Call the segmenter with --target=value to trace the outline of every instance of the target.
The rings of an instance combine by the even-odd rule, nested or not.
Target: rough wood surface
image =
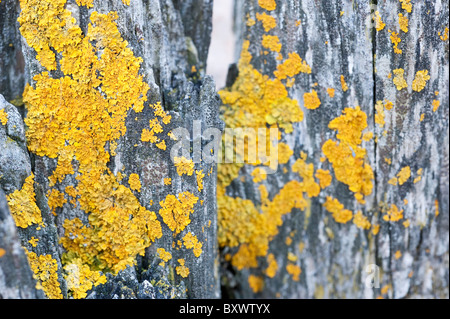
[[[246,39],[250,42],[251,64],[256,70],[270,77],[282,61],[277,61],[278,52],[271,52],[261,43],[264,33],[278,37],[283,57],[295,51],[311,68],[311,74],[296,75],[294,85],[288,89],[289,97],[298,101],[304,113],[304,120],[295,125],[292,134],[282,134],[280,142],[287,143],[294,153],[286,165],[280,165],[277,173],[258,183],[252,182],[253,165],[245,165],[226,190],[226,195],[235,198],[250,199],[257,208],[262,206],[258,186],[265,185],[271,201],[289,181],[298,179],[298,175],[292,171],[293,163],[305,152],[314,167],[330,170],[333,177],[332,184],[320,192],[303,211],[295,208],[285,216],[276,236],[271,238],[267,256],[258,257],[258,267],[236,267],[230,259],[238,250],[232,247],[222,246],[222,266],[225,291],[232,297],[295,298],[448,298],[448,104],[448,38],[440,38],[448,24],[448,2],[423,1],[412,3],[412,13],[407,12],[399,1],[380,1],[376,4],[370,1],[276,1],[276,10],[267,9],[267,1],[238,1],[235,7],[235,23],[239,50]],[[341,115],[344,109],[358,106],[367,116],[367,132],[374,132],[373,138],[361,143],[367,153],[365,158],[373,170],[373,191],[365,199],[365,204],[359,203],[347,185],[337,180],[334,168],[324,157],[323,146],[328,139],[336,140],[335,132],[328,126],[330,122]],[[328,195],[334,197],[355,215],[360,210],[372,225],[369,229],[361,229],[351,222],[337,223],[323,206]],[[431,77],[421,92],[412,91],[413,81],[418,70],[428,70]],[[316,91],[321,102],[319,108],[311,110],[304,107],[303,93]],[[393,69],[404,68],[407,87],[399,92],[393,82]],[[406,166],[410,167],[411,175],[401,186],[387,183]],[[265,12],[276,19],[276,27],[267,32],[257,17]],[[402,219],[395,222],[382,219],[394,204],[404,214]],[[402,54],[394,53],[389,31],[400,33]],[[278,270],[273,278],[267,275],[270,254],[274,254]],[[379,286],[372,288],[366,286],[366,280],[373,278],[375,267],[380,272]],[[292,262],[302,270],[296,282],[285,267]],[[409,32],[400,31],[398,13],[409,18]],[[376,103],[381,100],[385,125],[378,124]],[[383,30],[377,30],[377,16],[386,24]],[[441,101],[439,109],[433,112],[433,99]],[[263,287],[251,283],[254,278],[262,279]],[[345,92],[341,85],[341,75],[349,88]],[[327,94],[327,88],[335,88],[334,98]],[[233,71],[227,91],[237,77]],[[393,103],[392,109],[383,108],[387,100]],[[219,205],[219,223],[222,218]]]

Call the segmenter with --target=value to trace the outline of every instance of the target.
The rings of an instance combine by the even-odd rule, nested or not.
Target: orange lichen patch
[[[278,270],[278,265],[273,254],[269,254],[267,257],[267,263],[268,265],[266,269],[265,270],[265,274],[270,278],[276,277],[275,276]]]
[[[171,185],[172,181],[172,179],[170,178],[165,178],[163,179],[164,185]]]
[[[324,154],[333,166],[335,176],[337,180],[345,184],[349,187],[350,191],[354,192],[357,199],[362,200],[362,195],[366,196],[372,194],[374,174],[372,169],[366,161],[366,150],[360,146],[362,142],[362,131],[367,128],[367,116],[358,106],[355,108],[347,108],[343,111],[343,115],[333,120],[329,123],[329,128],[338,131],[336,136],[339,141],[328,140],[323,144],[322,149]]]
[[[344,75],[341,75],[340,77],[341,87],[344,92],[346,92],[348,90],[348,86],[345,80],[345,79]]]
[[[438,32],[438,34],[441,40],[443,41],[447,41],[449,37],[449,29],[450,28],[446,27],[443,34],[440,33],[442,32]]]
[[[422,122],[423,121],[425,117],[425,113],[422,113],[420,116],[419,121]]]
[[[81,299],[87,296],[87,291],[100,284],[103,284],[107,282],[106,276],[99,271],[94,271],[90,269],[90,267],[83,263],[81,259],[75,259],[70,263],[65,265],[64,268],[66,275],[64,276],[67,283],[67,288],[72,291],[73,298],[77,299]]]
[[[404,69],[400,69],[394,69],[393,71],[394,75],[393,82],[397,89],[398,90],[402,90],[403,88],[407,88],[408,85],[407,84],[405,79],[404,78]]]
[[[411,0],[399,0],[401,4],[402,9],[406,10],[409,13],[411,13],[412,9],[412,5],[411,2],[410,4]]]
[[[295,253],[289,252],[288,251],[287,260],[294,262],[296,262],[298,259],[297,255],[293,254]]]
[[[189,268],[185,266],[185,260],[183,259],[178,259],[178,263],[181,265],[176,267],[176,273],[182,277],[185,278],[189,275]]]
[[[306,153],[301,155],[305,155],[298,159],[297,159],[295,163],[291,167],[293,172],[298,172],[299,176],[303,178],[303,180],[300,184],[301,187],[304,193],[305,191],[309,197],[315,197],[319,195],[320,191],[320,185],[315,182],[314,177],[314,166],[312,163],[308,164],[306,162]]]
[[[67,186],[64,191],[65,191],[66,194],[74,199],[76,198],[78,194],[76,189],[73,186],[69,185],[71,186]]]
[[[197,237],[190,232],[188,232],[183,238],[184,246],[188,249],[193,249],[193,252],[196,257],[200,257],[200,256],[202,252],[202,243],[198,241]]]
[[[270,15],[269,15],[265,12],[261,14],[257,13],[256,12],[256,16],[257,20],[262,22],[264,30],[267,32],[276,27],[276,19]]]
[[[390,208],[389,209],[383,217],[383,220],[395,222],[400,220],[403,219],[403,210],[399,210],[397,206],[395,204],[391,204]]]
[[[390,30],[387,31],[390,32],[390,39],[393,45],[394,53],[398,54],[402,54],[402,50],[398,48],[398,45],[401,41],[400,37],[398,37],[398,33],[394,32]]]
[[[375,11],[375,14],[374,18],[375,26],[376,30],[379,31],[383,30],[386,24],[381,20],[381,17],[379,11]]]
[[[303,114],[299,106],[297,101],[289,98],[286,88],[279,78],[271,80],[268,76],[260,74],[250,63],[252,57],[248,50],[250,43],[249,41],[245,41],[242,48],[241,57],[239,61],[239,75],[231,88],[226,90],[219,91],[223,104],[228,106],[223,106],[223,118],[227,127],[232,128],[244,127],[255,128],[266,127],[267,124],[272,125],[276,124],[288,132],[292,132],[292,123],[303,121]],[[257,143],[256,140],[251,143]]]
[[[373,136],[374,136],[373,132],[367,132],[365,133],[364,133],[362,138],[364,141],[368,141],[372,140]]]
[[[21,191],[17,190],[7,196],[8,205],[10,209],[13,218],[17,227],[26,228],[33,224],[37,224],[42,223],[42,217],[41,212],[36,203],[34,187],[34,175],[32,172],[29,177],[27,177],[23,185]]]
[[[300,73],[304,73],[309,74],[311,73],[311,68],[297,53],[293,52],[288,54],[288,58],[281,64],[277,66],[277,70],[274,73],[275,77],[280,80],[286,79],[288,77],[292,77]]]
[[[118,180],[109,170],[107,165],[111,156],[107,150],[110,145],[112,155],[118,139],[126,133],[125,119],[131,108],[140,113],[147,98],[148,87],[139,71],[142,59],[135,57],[127,42],[121,36],[115,21],[118,17],[116,12],[105,14],[92,12],[86,33],[82,32],[69,10],[65,9],[66,0],[48,1],[21,1],[22,12],[19,19],[22,34],[30,46],[35,49],[43,67],[52,70],[60,65],[60,78],[54,78],[46,72],[34,76],[35,88],[27,86],[23,99],[27,103],[28,113],[26,118],[28,147],[35,155],[58,159],[58,165],[51,182],[56,183],[62,180],[71,170],[68,165],[71,159],[78,162],[76,191],[81,209],[88,214],[89,223],[85,225],[76,219],[64,223],[66,234],[61,241],[67,252],[64,258],[64,264],[71,264],[79,257],[86,266],[115,272],[132,264],[137,254],[142,254],[155,238],[162,236],[160,224],[156,219],[156,214],[142,207],[129,189],[119,184]],[[58,62],[53,51],[58,52]],[[156,117],[159,112],[154,108]]]
[[[375,123],[382,127],[385,125],[385,116],[383,102],[378,100],[375,106],[376,113],[375,116]]]
[[[332,179],[332,177],[329,170],[318,169],[316,172],[315,176],[319,181],[320,188],[323,189],[331,185]]]
[[[391,185],[396,186],[398,185],[398,179],[396,177],[394,177],[392,178],[387,182]]]
[[[391,165],[392,163],[392,159],[390,158],[385,157],[384,160],[388,165]]]
[[[285,242],[286,245],[289,246],[291,245],[293,241],[291,237],[286,237]]]
[[[323,205],[324,208],[331,213],[335,221],[339,223],[344,223],[344,224],[351,220],[353,216],[352,212],[350,210],[344,209],[344,205],[340,203],[337,199],[327,196],[325,203]]]
[[[0,258],[4,256],[6,254],[6,250],[2,248],[0,248]]]
[[[396,260],[400,259],[402,255],[402,254],[400,250],[397,250],[394,256]]]
[[[194,211],[193,207],[197,202],[199,198],[188,192],[183,192],[178,195],[179,200],[173,195],[170,194],[166,196],[165,200],[160,202],[161,208],[159,211],[159,213],[162,217],[166,225],[176,234],[180,233],[191,221],[189,217]]]
[[[0,112],[0,122],[2,125],[6,125],[8,121],[8,115],[5,110],[6,109],[1,109]]]
[[[185,174],[191,177],[194,171],[194,164],[192,160],[193,159],[188,159],[184,157],[174,157],[174,164],[177,170],[178,175],[181,176]]]
[[[403,16],[403,14],[401,13],[398,14],[399,22],[400,30],[401,30],[406,33],[408,32],[408,25],[409,21],[407,16]]]
[[[411,174],[411,170],[409,166],[405,166],[407,167],[403,167],[400,171],[396,176],[397,176],[399,185],[402,185],[410,178]]]
[[[249,285],[253,292],[256,293],[260,292],[263,290],[264,284],[264,280],[262,277],[253,275],[249,275],[248,280]]]
[[[289,160],[293,154],[293,150],[290,148],[288,144],[280,142],[280,143],[277,144],[278,150],[278,160],[279,164],[286,164]]]
[[[440,105],[440,101],[435,99],[434,99],[432,103],[433,108],[432,111],[435,112],[437,111]]]
[[[205,177],[205,173],[204,175],[203,170],[196,170],[195,173],[196,171],[197,188],[200,193],[203,189],[203,178]]]
[[[301,269],[299,266],[292,263],[289,263],[286,267],[286,271],[292,276],[292,280],[297,281],[301,280],[300,279]]]
[[[392,110],[393,106],[393,102],[389,101],[390,100],[385,100],[384,102],[384,106],[386,110]]]
[[[271,11],[272,11],[276,9],[276,4],[275,0],[258,0],[258,3],[260,7],[266,10]]]
[[[410,220],[408,220],[410,219],[406,220],[403,222],[403,226],[406,228],[408,228],[410,225]]]
[[[248,17],[247,16],[246,25],[249,27],[251,27],[255,25],[256,23],[255,19]]]
[[[321,103],[316,91],[314,90],[313,89],[310,93],[308,92],[304,93],[303,98],[304,102],[304,106],[308,109],[315,109],[319,107]]]
[[[30,267],[34,274],[34,277],[37,281],[37,287],[43,290],[46,295],[49,299],[62,299],[63,297],[58,279],[58,275],[57,272],[58,268],[57,261],[53,259],[51,255],[43,255],[37,256],[36,253],[25,250],[29,261]]]
[[[63,206],[67,201],[64,197],[64,193],[61,192],[55,189],[50,190],[52,191],[49,190],[47,194],[47,196],[48,204],[53,214],[55,213],[55,209]]]
[[[264,167],[256,167],[251,174],[253,177],[253,181],[254,183],[258,183],[266,179],[267,175],[266,170]]]
[[[263,47],[268,49],[271,51],[275,52],[279,52],[281,51],[282,45],[279,41],[279,40],[278,36],[268,35],[263,35],[263,38],[261,43]]]
[[[435,208],[435,217],[438,217],[440,213],[439,210],[439,201],[436,199],[434,202],[435,206],[434,204]]]
[[[172,257],[171,253],[167,252],[164,248],[158,248],[157,251],[158,257],[164,261],[164,262],[168,262]]]
[[[335,89],[333,88],[327,88],[327,93],[329,96],[329,97],[333,98],[335,95]]]
[[[295,78],[289,78],[291,79],[287,79],[286,82],[286,87],[290,88],[291,87],[295,84]]]
[[[297,27],[301,25],[301,20],[297,20],[295,24],[296,28]]]
[[[377,235],[378,234],[380,229],[380,225],[372,225],[372,233],[373,235]]]
[[[36,247],[39,240],[40,239],[36,238],[34,236],[27,242],[30,243],[32,247]]]
[[[412,83],[412,89],[417,92],[418,92],[422,91],[430,77],[428,74],[428,70],[419,70],[421,71],[417,71],[414,79]]]
[[[139,175],[138,175],[134,173],[130,174],[128,181],[129,184],[131,189],[140,192],[141,190],[141,184],[140,180]]]
[[[371,226],[371,223],[369,222],[367,217],[363,215],[361,211],[359,211],[354,215],[353,219],[353,223],[359,228],[368,230]]]

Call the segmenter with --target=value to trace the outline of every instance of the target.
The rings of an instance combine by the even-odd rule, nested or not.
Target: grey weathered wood
[[[150,87],[146,107],[140,115],[133,111],[126,122],[127,133],[118,140],[117,154],[108,165],[112,172],[125,166],[124,174],[138,173],[141,177],[142,191],[135,194],[142,205],[149,209],[150,199],[154,204],[150,210],[157,213],[164,235],[147,248],[145,257],[138,256],[136,266],[130,266],[116,276],[109,274],[107,283],[96,287],[88,292],[88,298],[167,298],[171,297],[214,298],[220,295],[217,270],[216,217],[215,184],[215,173],[209,174],[210,170],[215,172],[215,164],[197,163],[195,169],[204,171],[204,191],[198,191],[195,175],[179,177],[170,158],[170,149],[176,143],[167,137],[167,151],[162,151],[141,141],[141,133],[153,117],[148,105],[160,101],[164,109],[170,112],[172,120],[166,131],[180,127],[192,129],[194,119],[200,122],[204,129],[217,126],[220,122],[218,116],[219,101],[212,78],[204,75],[210,37],[212,1],[175,2],[169,1],[149,1],[133,0],[128,7],[120,1],[94,1],[94,7],[89,9],[78,5],[73,1],[68,1],[67,5],[83,31],[87,31],[89,17],[94,10],[104,14],[116,10],[119,16],[117,23],[121,36],[127,41],[135,56],[143,57],[140,72]],[[68,204],[57,210],[56,216],[52,215],[48,206],[46,194],[50,188],[48,179],[55,167],[56,160],[31,154],[32,170],[35,175],[35,186],[37,202],[47,227],[38,229],[35,225],[19,230],[22,245],[38,255],[49,254],[58,261],[58,275],[63,295],[67,298],[67,288],[63,274],[61,256],[65,252],[58,240],[64,235],[63,220],[77,218],[87,222],[87,213]],[[169,194],[175,195],[188,190],[199,198],[194,213],[190,215],[191,222],[183,233],[175,237],[158,214],[159,204]],[[33,77],[45,70],[36,59],[36,52],[22,39],[24,59],[28,71],[24,80],[34,86]],[[202,243],[202,254],[198,258],[193,255],[192,251],[176,245],[187,231],[194,233]],[[191,274],[183,279],[174,272],[180,258],[184,258]],[[163,267],[157,265],[162,261],[157,257],[156,248],[163,248],[172,253],[172,259]],[[62,191],[66,186],[74,185],[76,179],[69,177],[55,187]],[[36,248],[32,247],[28,241],[33,236],[40,239]],[[8,194],[21,187],[21,180],[8,189]],[[172,185],[164,186],[163,177],[172,177]],[[1,6],[14,6],[19,2],[3,1]],[[190,10],[199,10],[194,19],[189,14]],[[11,162],[17,158],[13,154],[6,154]],[[56,79],[62,74],[57,71],[52,74]],[[0,150],[5,145],[0,139]],[[161,284],[154,288],[151,282]],[[196,66],[198,71],[193,71],[192,66]],[[9,15],[13,19],[13,11]]]
[[[330,298],[361,298],[448,297],[448,147],[444,146],[448,141],[448,41],[441,41],[436,33],[448,26],[448,3],[426,1],[414,3],[412,14],[405,13],[398,1],[382,1],[376,5],[369,1],[276,1],[277,9],[269,13],[277,19],[277,27],[269,33],[278,36],[283,47],[281,51],[286,58],[288,52],[297,52],[312,68],[311,75],[300,74],[288,94],[302,105],[303,93],[310,91],[313,83],[318,82],[316,90],[322,103],[316,111],[303,108],[304,120],[294,127],[294,133],[283,135],[281,141],[290,144],[296,159],[303,150],[315,168],[331,169],[334,183],[311,201],[310,219],[304,212],[295,209],[283,218],[283,224],[270,244],[269,253],[275,254],[279,270],[274,278],[264,277],[265,261],[261,257],[257,268],[230,271],[230,264],[222,259],[222,268],[228,293],[233,297]],[[322,144],[336,135],[327,124],[339,115],[344,108],[358,106],[368,115],[368,131],[374,132],[378,139],[362,143],[368,154],[367,159],[375,173],[374,188],[365,205],[358,204],[346,186],[336,180],[330,163],[321,164]],[[248,27],[246,23],[248,17],[255,20],[256,13],[266,11],[258,6],[258,1],[236,0],[235,21],[238,50],[246,39],[251,40],[252,66],[270,76],[278,64],[273,53],[261,57],[261,38],[264,31],[260,23]],[[372,224],[381,225],[379,234],[375,235],[350,223],[344,225],[336,223],[322,206],[326,196],[333,196],[352,211],[362,210]],[[227,189],[227,195],[250,199],[258,205],[249,165],[240,170],[239,176]],[[398,31],[397,15],[401,12],[409,17],[409,33],[401,35],[402,57],[394,54],[387,29]],[[282,173],[279,169],[278,174],[268,176],[264,183],[271,199],[286,182],[297,177],[292,173]],[[398,67],[405,67],[409,86],[408,91],[397,92],[387,74]],[[395,102],[392,112],[385,110],[387,124],[381,129],[375,123],[375,101],[385,99]],[[302,271],[299,282],[293,282],[285,269],[288,251],[296,253]],[[432,78],[422,92],[411,93],[411,83],[417,70],[428,69]],[[413,175],[406,184],[395,187],[387,183],[402,167],[410,164]],[[380,271],[381,285],[376,289],[366,288],[367,265],[375,264]],[[391,203],[404,210],[404,219],[398,222],[386,222],[382,218]],[[247,283],[249,274],[260,276],[264,279],[264,290],[255,295]],[[377,33],[372,18],[377,9],[386,25],[385,29]],[[439,91],[440,108],[435,114],[430,110],[435,90]],[[344,75],[349,88],[346,93],[340,89],[340,75]],[[414,175],[420,167],[424,171],[421,182],[413,183]],[[296,231],[291,246],[285,245],[285,239],[292,230]],[[329,87],[336,88],[336,96],[331,100],[324,90]],[[435,200],[439,201],[440,215],[435,219]],[[222,256],[237,251],[224,247]],[[388,167],[383,157],[390,157],[393,163]],[[402,224],[408,218],[412,225],[406,229]],[[305,245],[302,253],[296,248],[301,241]],[[425,121],[419,122],[421,112],[426,112]],[[402,252],[402,257],[395,259],[396,251]],[[301,20],[300,27],[294,26],[297,20]],[[409,203],[405,206],[403,201],[406,196]]]

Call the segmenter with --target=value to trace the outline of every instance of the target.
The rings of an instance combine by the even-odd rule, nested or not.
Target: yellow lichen
[[[437,111],[440,105],[440,101],[435,99],[434,99],[432,103],[433,108],[432,111],[435,112]]]
[[[318,169],[316,172],[315,176],[319,181],[320,188],[323,189],[331,185],[332,179],[332,177],[329,170]]]
[[[200,257],[200,256],[202,252],[202,243],[198,241],[197,237],[190,232],[188,232],[183,238],[184,246],[188,249],[193,249],[193,252],[196,257]]]
[[[299,73],[303,73],[310,74],[311,72],[311,68],[297,53],[293,52],[288,54],[288,58],[281,64],[276,67],[278,68],[274,72],[275,77],[280,80],[286,79],[288,77],[293,77]]]
[[[402,50],[398,48],[398,44],[402,41],[401,40],[398,36],[398,33],[394,32],[390,30],[389,29],[390,34],[391,32],[390,39],[393,45],[394,53],[398,54],[402,54]]]
[[[159,212],[163,219],[164,223],[176,234],[180,233],[191,221],[189,217],[194,211],[193,207],[197,202],[199,198],[188,192],[183,192],[178,195],[179,200],[174,195],[170,194],[166,196],[165,200],[160,202],[161,208]]]
[[[377,31],[380,31],[384,29],[385,25],[381,19],[381,17],[379,11],[375,11],[375,15],[374,19],[375,23],[375,27]]]
[[[172,179],[170,178],[165,178],[163,179],[164,185],[171,185],[172,181]]]
[[[276,27],[276,19],[270,15],[266,14],[268,13],[263,12],[262,14],[256,13],[256,16],[257,20],[262,22],[265,32],[267,32]]]
[[[37,256],[36,253],[25,250],[27,254],[28,259],[30,267],[34,274],[34,276],[38,283],[38,287],[43,290],[46,295],[49,299],[62,299],[63,297],[61,290],[57,272],[58,268],[57,261],[53,259],[51,255],[41,255]]]
[[[36,247],[39,240],[40,239],[36,238],[33,236],[28,242],[30,243],[32,247]]]
[[[402,254],[400,250],[397,250],[394,256],[396,260],[400,259],[402,255]]]
[[[290,263],[286,266],[286,271],[292,276],[292,280],[297,281],[299,281],[300,280],[301,268],[297,265]]]
[[[408,25],[409,21],[407,16],[403,16],[403,14],[401,13],[398,14],[399,22],[400,30],[401,30],[406,33],[408,32]]]
[[[404,78],[404,69],[400,69],[394,69],[393,71],[394,75],[393,82],[397,89],[398,90],[402,90],[403,88],[407,88],[408,85],[407,84],[405,79]]]
[[[260,292],[263,290],[264,284],[264,280],[262,277],[253,275],[249,275],[248,280],[249,285],[253,292],[256,293]]]
[[[376,113],[375,116],[375,123],[382,127],[385,125],[385,118],[383,102],[378,100],[375,106]]]
[[[438,34],[441,40],[443,41],[447,41],[449,37],[449,29],[447,26],[444,30],[444,32],[442,35],[441,32],[438,32]]]
[[[359,211],[354,215],[353,219],[353,223],[359,228],[368,230],[371,226],[371,223],[369,222],[367,217],[363,215],[361,211]]]
[[[390,208],[389,209],[383,217],[383,220],[395,222],[400,220],[403,219],[403,210],[399,210],[397,206],[395,204],[391,204]]]
[[[278,270],[278,265],[273,254],[269,254],[267,257],[267,263],[268,265],[266,269],[265,270],[265,274],[270,278],[276,277],[275,276]]]
[[[129,184],[131,189],[140,192],[141,190],[141,183],[138,175],[134,173],[130,174],[128,181]]]
[[[410,178],[411,174],[411,170],[409,166],[405,166],[407,167],[403,167],[400,171],[396,176],[397,176],[399,185],[402,185]]]
[[[196,170],[195,173],[196,171],[197,188],[200,193],[203,189],[203,178],[205,177],[205,173],[204,175],[203,170]]]
[[[417,92],[418,92],[422,91],[430,77],[428,74],[428,70],[419,70],[421,71],[417,71],[414,79],[412,83],[412,89]]]
[[[412,9],[412,5],[411,2],[410,4],[411,0],[399,0],[401,4],[402,9],[406,10],[409,13],[411,13]]]
[[[327,196],[325,203],[323,205],[325,209],[331,213],[335,221],[339,223],[346,223],[352,219],[353,215],[351,211],[344,208],[344,205],[340,203],[337,199]]]
[[[263,35],[263,38],[261,43],[263,47],[268,49],[271,51],[276,52],[280,52],[282,45],[279,41],[279,40],[278,36],[268,35]]]
[[[41,212],[36,203],[34,188],[34,175],[33,173],[28,177],[27,177],[23,185],[21,190],[17,190],[7,196],[8,204],[13,218],[17,227],[26,228],[33,224],[37,224],[42,223],[42,217]]]
[[[2,125],[6,125],[8,121],[8,115],[5,110],[6,109],[1,109],[0,112],[0,122]]]
[[[304,93],[303,98],[304,102],[304,106],[308,109],[315,109],[319,107],[321,103],[316,91],[314,90],[313,89],[310,93],[308,92]]]
[[[277,146],[278,148],[278,163],[281,164],[286,164],[289,160],[293,154],[293,150],[290,148],[288,144],[280,142]]]
[[[193,159],[188,159],[184,157],[174,157],[174,164],[177,170],[178,175],[181,176],[185,174],[191,177],[194,171],[194,164],[192,160]]]
[[[185,278],[189,275],[189,268],[185,266],[185,260],[183,259],[178,259],[178,263],[181,265],[176,267],[176,273],[182,277]]]
[[[258,3],[260,7],[266,10],[271,11],[272,11],[276,9],[276,4],[275,0],[258,0]]]
[[[348,90],[348,86],[345,80],[345,79],[344,75],[341,75],[340,77],[341,87],[344,92],[346,92]]]
[[[64,266],[64,270],[66,274],[65,277],[67,284],[67,288],[72,291],[72,295],[75,299],[79,299],[87,297],[87,291],[100,284],[103,284],[107,282],[106,276],[99,271],[94,271],[90,269],[90,267],[83,263],[81,259],[75,259],[70,262]]]
[[[267,175],[266,173],[266,169],[263,167],[256,167],[251,174],[253,177],[253,181],[254,183],[258,183],[266,179]]]
[[[52,212],[55,213],[55,209],[63,206],[67,201],[64,197],[64,193],[61,192],[55,189],[52,189],[50,192],[50,189],[47,195],[48,204]]]
[[[168,262],[172,257],[171,253],[167,252],[164,248],[158,248],[157,251],[158,257],[164,261],[164,262]]]
[[[362,195],[367,196],[372,194],[374,174],[372,169],[366,160],[366,150],[360,146],[362,142],[362,131],[367,128],[367,115],[358,107],[354,108],[347,108],[343,111],[343,115],[333,120],[329,123],[329,128],[338,131],[336,136],[339,141],[328,140],[323,144],[322,149],[323,153],[331,163],[333,167],[336,179],[349,187],[350,191],[354,192],[357,199],[361,200]]]
[[[335,95],[335,89],[333,88],[327,88],[327,93],[332,99]]]

